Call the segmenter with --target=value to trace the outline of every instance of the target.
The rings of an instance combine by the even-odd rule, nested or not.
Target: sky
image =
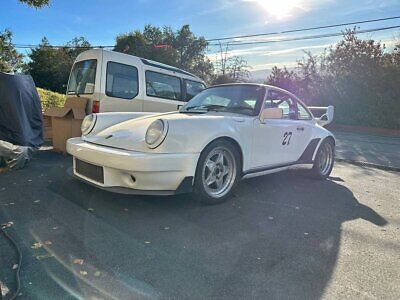
[[[0,31],[8,28],[14,33],[14,44],[38,44],[45,35],[53,45],[63,44],[77,36],[84,36],[93,45],[114,45],[116,35],[143,28],[147,24],[158,26],[167,25],[177,29],[186,24],[190,25],[193,32],[208,39],[230,36],[271,32],[364,20],[400,16],[400,0],[394,0],[233,0],[73,0],[50,0],[52,5],[38,10],[30,8],[16,0],[2,0],[0,15]],[[304,51],[310,51],[314,54],[320,53],[326,48],[340,41],[340,36],[331,38],[241,46],[230,46],[229,55],[239,55],[248,61],[254,76],[258,76],[275,65],[293,67],[304,55]],[[389,48],[394,46],[394,40],[400,36],[400,29],[364,34],[359,35],[364,38],[371,38],[384,42]],[[326,30],[319,30],[300,33],[274,36],[268,38],[291,37],[339,32],[345,28],[334,28]],[[400,19],[359,25],[360,30],[400,25]],[[215,60],[218,48],[213,46],[208,49],[208,55],[211,60]],[[20,49],[25,54],[30,50]]]

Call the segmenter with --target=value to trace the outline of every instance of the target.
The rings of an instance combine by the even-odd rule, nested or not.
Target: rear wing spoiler
[[[329,124],[333,121],[334,113],[334,106],[331,105],[327,107],[317,107],[315,106],[307,107],[312,111],[313,115],[315,111],[316,113],[314,114],[320,117],[315,117],[315,118],[317,122],[320,126],[325,126]]]

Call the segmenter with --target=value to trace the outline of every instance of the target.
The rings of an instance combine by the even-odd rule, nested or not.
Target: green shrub
[[[334,122],[338,124],[393,129],[400,129],[400,43],[392,50],[385,49],[384,44],[371,40],[364,40],[357,38],[355,29],[345,31],[342,41],[329,48],[319,56],[314,56],[308,51],[303,59],[294,70],[274,68],[267,81],[268,83],[282,87],[296,94],[309,105],[320,106],[334,105],[335,109]]]
[[[52,107],[63,107],[66,99],[65,95],[54,92],[40,88],[37,88],[41,101],[42,105],[42,110],[44,111],[49,108]]]

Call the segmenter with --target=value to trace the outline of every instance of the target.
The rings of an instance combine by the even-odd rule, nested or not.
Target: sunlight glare
[[[260,4],[268,13],[274,16],[279,19],[290,17],[293,10],[297,8],[300,8],[300,4],[301,0],[256,0],[256,2]]]

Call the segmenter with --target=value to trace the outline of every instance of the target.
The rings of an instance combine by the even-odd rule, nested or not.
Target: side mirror
[[[283,110],[280,108],[275,107],[273,108],[267,108],[263,109],[260,119],[261,119],[261,122],[265,122],[266,119],[282,119],[283,117]]]

